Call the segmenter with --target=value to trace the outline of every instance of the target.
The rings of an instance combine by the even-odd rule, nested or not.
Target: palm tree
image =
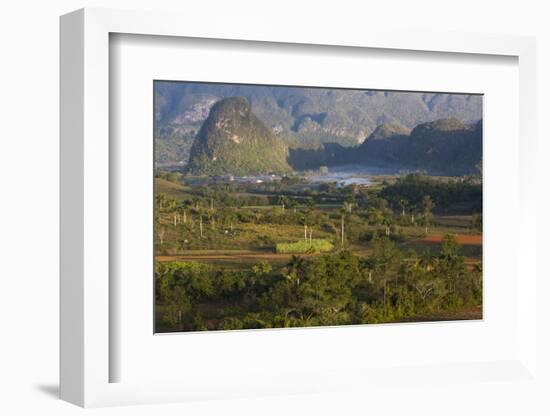
[[[419,262],[419,266],[423,268],[426,272],[430,272],[433,271],[435,258],[431,256],[429,252],[426,252],[421,255]]]
[[[177,226],[177,206],[178,204],[176,200],[172,199],[166,199],[166,202],[164,202],[165,209],[170,216],[171,213],[173,226]]]
[[[482,267],[482,263],[478,263],[473,266],[473,270],[474,274],[477,278],[477,282],[476,282],[479,288],[481,287],[482,283],[482,274],[483,276]]]
[[[391,228],[390,228],[393,224],[393,219],[391,215],[391,212],[385,212],[382,220],[382,224],[385,228],[385,232],[386,236],[390,236]]]
[[[412,204],[414,205],[410,205],[410,213],[411,225],[414,225],[415,221],[416,205]]]
[[[404,217],[405,215],[406,208],[408,204],[406,200],[404,199],[400,199],[399,202],[399,206],[401,209],[401,216]]]
[[[402,266],[402,275],[406,282],[413,280],[416,275],[422,270],[420,264],[420,259],[414,250],[410,251],[408,258],[404,259]]]
[[[293,209],[293,212],[296,213],[297,209],[297,204],[298,206],[296,199],[292,198],[288,198],[286,205],[288,208]]]
[[[229,208],[223,211],[224,218],[224,222],[225,224],[229,223],[229,227],[231,232],[233,232],[234,223],[237,219],[237,216],[234,208]]]
[[[345,219],[347,212],[345,205],[340,209],[341,217],[341,221],[340,228],[341,228],[340,232],[341,242],[341,246],[344,247],[345,241]]]
[[[285,207],[288,203],[288,197],[285,195],[279,195],[277,199],[277,203],[281,206],[282,210],[282,214],[286,213],[285,212]]]
[[[165,228],[161,226],[159,227],[157,227],[157,234],[161,245],[163,245],[164,244]]]
[[[163,209],[165,204],[167,200],[167,198],[166,194],[162,193],[158,193],[160,194],[156,194],[155,198],[156,200],[156,204],[159,210]]]
[[[199,210],[201,206],[201,202],[200,198],[194,198],[193,203],[195,207],[195,210]]]
[[[204,237],[203,232],[203,215],[204,211],[202,207],[201,208],[197,201],[195,207],[196,205],[195,212],[197,213],[199,221],[199,230],[201,240]]]
[[[215,222],[216,220],[214,212],[211,209],[207,214],[208,220],[211,225],[212,230],[216,229],[215,228]]]
[[[287,279],[292,280],[290,281],[295,281],[297,287],[300,286],[300,279],[305,273],[305,265],[306,263],[304,258],[300,256],[292,255],[292,256],[289,262],[286,266],[287,270]]]
[[[344,210],[349,214],[351,214],[354,203],[352,201],[346,200],[345,202],[344,200],[343,206]]]
[[[305,214],[301,217],[301,221],[304,226],[304,241],[307,243],[308,222],[308,219],[307,214]]]
[[[370,283],[374,282],[373,281],[372,277],[375,267],[375,263],[376,263],[375,259],[371,257],[372,258],[366,258],[360,261],[360,267],[361,271],[365,274],[366,272],[367,280]]]
[[[187,211],[190,207],[191,206],[191,202],[188,200],[186,200],[181,203],[180,208],[181,211],[183,216],[183,223],[186,224],[187,222]]]
[[[429,226],[432,213],[431,212],[435,205],[429,195],[425,195],[423,198],[422,202],[422,206],[424,215],[423,221],[425,226],[425,232],[427,235],[428,231],[428,226]]]

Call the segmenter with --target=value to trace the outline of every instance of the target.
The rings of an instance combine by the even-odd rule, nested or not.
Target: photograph
[[[469,92],[407,91],[306,86],[261,85],[186,81],[153,80],[154,204],[154,333],[309,327],[475,320],[483,320],[483,155],[483,95]]]

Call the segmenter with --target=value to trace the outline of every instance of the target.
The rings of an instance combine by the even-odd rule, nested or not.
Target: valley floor
[[[383,323],[470,320],[482,319],[482,269],[483,241],[478,214],[463,214],[475,201],[476,187],[445,179],[427,179],[428,189],[446,196],[463,192],[466,198],[448,206],[447,212],[431,213],[434,203],[420,193],[421,203],[410,204],[394,198],[392,205],[380,197],[385,186],[402,186],[399,179],[393,179],[390,184],[355,188],[313,184],[297,179],[269,183],[197,182],[187,185],[161,180],[157,181],[157,204],[155,224],[156,302],[156,325],[159,332]],[[418,187],[413,176],[411,187],[416,193]]]

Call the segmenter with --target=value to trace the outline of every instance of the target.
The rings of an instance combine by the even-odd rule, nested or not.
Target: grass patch
[[[327,252],[332,251],[334,246],[331,242],[325,239],[313,239],[310,241],[299,241],[291,243],[276,243],[276,252],[285,254],[286,253],[304,253]]]
[[[161,178],[155,178],[154,182],[155,190],[156,194],[164,193],[171,198],[178,200],[182,200],[191,198],[191,194],[188,192],[189,188],[184,185],[180,183],[171,182]]]

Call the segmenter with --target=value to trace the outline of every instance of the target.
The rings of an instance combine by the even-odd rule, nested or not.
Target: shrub
[[[228,317],[223,319],[220,325],[220,329],[225,330],[243,329],[243,323],[240,319],[232,317]]]

